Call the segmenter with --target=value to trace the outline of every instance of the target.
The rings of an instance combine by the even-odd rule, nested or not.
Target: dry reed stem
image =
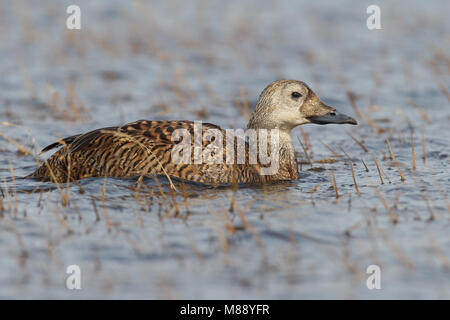
[[[366,152],[368,152],[368,150],[363,144],[363,143],[356,139],[351,133],[347,132],[347,133],[361,148]]]
[[[177,203],[176,200],[174,192],[175,191],[171,188],[169,188],[169,190],[171,197],[175,210],[175,217],[178,216],[180,211]]]
[[[328,168],[325,168],[328,174],[329,178],[330,181],[334,190],[336,195],[336,199],[340,198],[339,197],[339,194],[338,189],[335,178],[333,171],[328,170]]]
[[[434,221],[435,220],[435,216],[433,212],[428,199],[425,195],[425,194],[422,193],[421,196],[422,198],[425,202],[430,215],[428,220],[430,221]]]
[[[357,115],[358,116],[364,120],[371,126],[377,130],[377,133],[378,135],[384,131],[384,130],[377,125],[374,121],[369,118],[364,114],[360,112],[356,105],[355,98],[354,94],[348,91],[346,92],[347,96],[352,108]]]
[[[303,140],[305,143],[306,147],[308,150],[312,150],[312,146],[311,146],[309,137],[307,133],[305,132],[301,126],[299,126],[300,131],[303,138]]]
[[[96,221],[100,221],[100,217],[98,211],[97,205],[96,204],[95,199],[93,196],[91,199],[92,204],[96,219]]]
[[[243,109],[243,106],[241,106],[241,103],[237,97],[234,97],[233,100],[234,105],[238,111],[241,115],[242,116],[245,118],[246,117],[245,112]]]
[[[36,98],[37,96],[37,91],[34,85],[30,79],[28,73],[27,73],[23,64],[20,64],[19,67],[20,71],[21,71],[24,83],[24,86],[28,92],[31,98]],[[33,28],[32,28],[28,28],[26,29],[33,30]]]
[[[425,122],[426,121],[429,125],[431,122],[429,118],[428,115],[425,111],[421,110],[419,106],[411,99],[409,97],[408,101],[411,106],[422,118]]]
[[[169,207],[164,193],[162,187],[156,174],[155,175],[154,173],[153,178],[156,183],[158,187],[158,189],[162,197],[163,204],[166,209],[166,213],[165,215],[166,217],[170,216],[170,209]]]
[[[115,131],[111,131],[101,130],[101,133],[112,133],[112,134],[120,137],[124,137],[130,140],[135,143],[148,153],[150,155],[154,156],[154,157],[158,163],[158,164],[169,182],[171,187],[176,191],[178,191],[177,190],[172,181],[172,180],[168,174],[164,167],[159,160],[152,152],[148,147],[139,141],[133,138],[132,136],[125,133]]]
[[[345,151],[341,146],[341,151],[346,155],[350,162],[350,165],[352,176],[354,183],[357,194],[359,197],[361,196],[357,183],[355,175],[353,166],[353,162],[351,158]]]
[[[9,193],[8,186],[6,180],[6,178],[4,178],[4,185],[6,198],[7,202],[8,210],[8,215],[12,214],[11,213],[11,206],[12,208],[11,201],[11,197]]]
[[[17,218],[18,208],[17,191],[15,178],[14,174],[14,170],[12,165],[10,161],[9,164],[9,165],[11,177],[13,185],[14,206],[14,218]]]
[[[3,218],[4,214],[4,209],[3,200],[5,196],[3,190],[1,186],[0,187],[0,191],[1,195],[0,202],[0,218]]]
[[[449,102],[450,102],[450,94],[446,88],[442,85],[443,84],[439,82],[438,85],[438,86],[443,94],[445,95]]]
[[[64,208],[67,204],[67,199],[60,186],[58,180],[57,180],[51,167],[47,160],[44,163],[47,167],[49,170],[50,176],[54,183],[55,183],[58,190],[60,194],[62,199],[62,204]]]
[[[204,257],[198,247],[196,243],[194,238],[192,237],[191,233],[188,233],[187,236],[188,240],[194,254],[201,264],[202,263],[204,262]]]
[[[398,205],[400,197],[404,194],[402,192],[398,192],[398,194],[397,192],[394,198],[393,204],[393,208],[398,209]]]
[[[229,209],[227,210],[231,213],[232,212],[234,212],[235,205],[236,199],[236,192],[237,188],[233,187],[236,185],[237,186],[236,182],[235,184],[234,182],[232,185],[232,197],[230,203]]]
[[[368,172],[369,172],[369,170],[363,159],[361,159],[362,162],[365,168],[365,171]]]
[[[142,200],[139,194],[140,193],[142,178],[143,180],[143,176],[140,176],[138,179],[137,184],[135,188],[129,188],[131,194],[133,198],[140,206],[141,210],[145,210],[145,202],[143,201]]]
[[[109,216],[107,209],[105,200],[106,196],[106,182],[107,178],[105,176],[102,189],[101,198],[102,204],[103,214],[107,228],[108,233],[110,233],[112,231],[111,224]]]
[[[224,214],[223,216],[225,220],[225,226],[226,230],[227,230],[233,234],[235,234],[237,230],[235,226],[234,226],[232,221],[230,217],[228,212],[225,210],[223,210]]]
[[[244,211],[240,208],[240,207],[236,202],[235,208],[241,220],[245,230],[248,230],[251,234],[255,240],[258,246],[262,247],[263,246],[263,242],[261,238],[252,224],[246,219]],[[250,202],[246,207],[244,210],[248,208],[251,203],[254,201],[250,201]]]
[[[219,227],[220,226],[214,225],[218,235],[219,244],[223,252],[228,252],[229,248],[228,242],[226,234],[226,230],[230,230],[231,232],[230,226],[232,226],[231,222],[229,222],[225,221],[225,226],[225,230]],[[222,216],[217,214],[214,210],[210,210],[211,214],[217,218],[222,218]],[[227,212],[225,211],[223,216],[227,216]],[[232,233],[235,231],[233,226],[232,228]]]
[[[60,114],[62,115],[62,119],[66,121],[73,121],[73,120],[68,113],[66,109],[61,109],[62,101],[61,103],[62,100],[56,89],[50,84],[47,83],[47,90],[51,92],[51,98],[47,98],[47,103],[55,114],[55,115]]]
[[[443,267],[446,271],[450,271],[450,260],[447,256],[445,252],[442,248],[438,246],[438,244],[435,239],[430,236],[429,239],[429,241],[432,245],[432,247],[436,255],[441,262],[441,263]]]
[[[33,155],[33,152],[30,150],[24,147],[14,140],[6,135],[2,133],[0,133],[0,137],[1,137],[17,148],[19,152],[20,152],[25,155]]]
[[[343,251],[342,262],[346,268],[350,271],[353,277],[358,278],[358,275],[360,275],[359,269],[351,259],[350,251],[349,250],[348,241],[345,241],[344,244]]]
[[[63,226],[66,230],[68,234],[72,234],[73,232],[72,228],[70,226],[60,215],[57,211],[53,209],[52,212],[56,219],[59,224]]]
[[[389,150],[390,153],[392,158],[401,178],[401,181],[405,181],[405,177],[404,176],[396,159],[391,147],[390,143],[388,139],[385,140],[388,146]]]
[[[47,83],[47,90],[51,92],[51,98],[46,97],[46,103],[52,110],[58,118],[61,118],[66,121],[77,121],[82,122],[87,121],[91,119],[91,115],[90,111],[82,102],[78,95],[77,95],[73,86],[70,82],[66,82],[66,96],[65,103],[62,102],[63,99],[61,97],[53,86]]]
[[[389,177],[380,165],[380,169],[382,173],[388,181],[390,185],[392,182]]]
[[[318,159],[313,162],[315,163],[319,163],[323,164],[325,163],[329,163],[329,164],[337,162],[337,160],[333,158],[327,158],[323,159]]]
[[[441,185],[434,175],[433,173],[431,176],[435,182],[436,186],[437,186],[442,197],[446,205],[448,211],[450,214],[450,203],[445,192],[443,190]]]
[[[67,163],[68,163],[67,169],[68,167],[67,173],[66,190],[64,197],[66,202],[68,201],[69,194],[69,190],[71,178],[71,157],[70,146],[68,147],[69,149],[67,155],[68,155],[68,159]]]
[[[346,229],[344,233],[347,237],[350,237],[353,231],[359,229],[362,225],[363,224],[360,220],[359,222],[357,222],[351,226]]]
[[[75,180],[70,181],[75,184],[79,189],[79,193],[82,194],[84,194],[86,192],[82,186]]]
[[[297,246],[296,240],[295,229],[294,231],[295,222],[294,211],[291,211],[289,215],[289,236],[290,242],[294,250],[295,250]]]
[[[0,125],[9,127],[22,128],[24,127],[20,125],[19,125],[6,121],[0,121]]]
[[[240,92],[242,104],[244,112],[244,116],[247,123],[248,122],[251,116],[251,110],[247,96],[246,92],[242,86],[240,88]]]
[[[424,126],[422,126],[421,131],[421,135],[422,151],[422,156],[423,162],[425,165],[426,161],[426,152],[425,145],[424,130]]]
[[[415,265],[414,264],[401,249],[401,248],[391,241],[389,239],[386,233],[381,229],[379,228],[377,229],[381,236],[381,238],[397,257],[401,263],[411,270],[414,269]]]
[[[342,158],[342,155],[341,155],[336,152],[328,145],[320,140],[319,140],[334,156],[340,159]]]
[[[411,144],[412,160],[412,169],[415,170],[416,170],[416,164],[415,155],[414,142],[413,133],[413,129],[411,129]]]
[[[183,196],[185,208],[186,208],[186,217],[188,216],[190,212],[189,208],[188,199],[186,191],[185,182],[183,178],[181,181],[181,191]]]
[[[320,183],[316,185],[309,191],[312,193],[314,193],[318,188],[321,184],[322,183]]]
[[[233,212],[234,210],[235,203],[236,199],[236,193],[238,189],[237,174],[236,168],[234,165],[232,173],[232,198],[230,203],[229,212]]]

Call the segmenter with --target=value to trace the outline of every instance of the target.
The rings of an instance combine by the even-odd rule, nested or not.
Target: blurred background
[[[448,1],[178,1],[26,1],[0,2],[0,176],[3,192],[0,225],[0,297],[97,298],[450,298],[450,250],[448,201],[449,177],[450,26]],[[302,166],[301,181],[268,189],[214,190],[193,187],[189,194],[190,216],[174,217],[173,210],[184,197],[176,193],[174,203],[150,192],[149,202],[137,200],[130,181],[108,180],[106,193],[103,180],[89,179],[80,183],[87,193],[81,195],[76,186],[70,188],[70,206],[62,206],[60,193],[49,186],[13,178],[24,176],[35,169],[38,150],[59,138],[105,126],[118,125],[139,119],[199,119],[228,128],[244,127],[261,90],[270,82],[284,78],[304,80],[324,102],[358,119],[360,126],[353,128],[338,126],[306,126],[293,132],[306,145],[306,152],[294,137]],[[75,292],[65,289],[65,266],[78,263],[83,270],[83,291]],[[383,268],[383,290],[367,290],[365,267],[376,262]],[[67,7],[73,3],[81,8],[81,30],[66,29]],[[381,30],[368,30],[366,7],[374,4],[381,8]],[[240,214],[227,214],[231,197],[235,197],[253,228],[242,227]],[[388,138],[407,179],[401,182],[384,139]],[[362,196],[357,196],[348,161],[341,150],[351,157]],[[330,172],[334,173],[341,199],[336,201]],[[373,154],[381,164],[385,183],[381,185]],[[412,169],[411,141],[415,142],[417,170]],[[310,171],[305,151],[315,163]],[[331,162],[319,161],[336,156],[336,152],[342,155]],[[391,222],[392,213],[401,220],[396,225]]]

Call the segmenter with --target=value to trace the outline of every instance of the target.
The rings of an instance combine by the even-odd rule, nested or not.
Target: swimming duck
[[[243,161],[237,161],[239,151],[235,144],[226,145],[226,140],[237,142],[238,137],[229,138],[224,130],[217,126],[209,123],[202,123],[200,129],[200,153],[215,141],[216,148],[210,154],[225,160],[225,153],[232,150],[231,161],[211,161],[196,162],[194,152],[182,161],[174,161],[173,157],[176,146],[183,141],[195,150],[196,146],[196,123],[192,121],[158,121],[140,120],[117,127],[108,127],[94,130],[87,133],[74,135],[58,141],[44,148],[43,152],[59,147],[63,147],[56,152],[28,177],[59,182],[94,177],[129,177],[163,175],[172,178],[208,184],[255,183],[299,179],[299,174],[291,137],[291,130],[297,126],[309,123],[323,124],[357,124],[356,120],[338,112],[333,108],[325,105],[305,83],[297,80],[279,80],[271,83],[262,91],[247,126],[249,130],[260,131],[264,129],[277,134],[276,148],[267,153],[276,154],[277,169],[269,174],[261,174],[267,165],[258,160],[251,162],[249,141],[245,141]],[[211,129],[225,137],[222,141],[206,137]],[[180,131],[188,135],[180,137],[173,134]],[[270,138],[276,134],[269,133]]]

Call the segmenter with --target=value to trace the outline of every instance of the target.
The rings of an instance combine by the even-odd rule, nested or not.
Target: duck
[[[256,184],[299,179],[299,172],[294,150],[291,132],[295,127],[306,124],[346,124],[357,125],[357,121],[322,102],[306,83],[296,80],[278,80],[267,85],[260,95],[247,125],[247,130],[256,132],[258,139],[263,137],[262,132],[268,132],[264,143],[272,143],[267,153],[276,160],[275,170],[267,170],[270,166],[257,157],[252,159],[252,151],[262,152],[261,138],[257,147],[252,149],[248,136],[227,136],[227,131],[214,124],[185,120],[140,120],[119,126],[101,128],[85,133],[74,135],[57,141],[44,148],[40,153],[60,148],[26,178],[59,183],[93,177],[106,177],[121,178],[163,175],[170,179],[175,179],[210,185],[238,184]],[[185,152],[184,161],[174,156],[181,143],[192,153]],[[200,155],[209,149],[213,161],[196,161],[195,149],[201,160],[206,160]],[[215,133],[214,139],[207,136],[211,132]],[[243,142],[244,148],[239,150],[239,142]],[[242,161],[236,161],[239,156]]]

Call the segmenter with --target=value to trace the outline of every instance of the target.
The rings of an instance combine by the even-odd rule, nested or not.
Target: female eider
[[[300,178],[290,133],[295,126],[309,123],[324,124],[358,124],[353,118],[339,113],[335,109],[325,105],[304,82],[293,80],[278,80],[268,85],[261,94],[247,126],[249,130],[269,132],[267,145],[275,141],[270,138],[276,134],[276,149],[271,149],[272,145],[261,149],[261,144],[252,149],[251,141],[244,141],[243,161],[237,161],[239,156],[239,143],[227,145],[227,132],[217,126],[207,123],[202,123],[199,132],[195,132],[197,122],[187,121],[153,121],[141,120],[118,127],[108,127],[72,136],[51,144],[42,150],[44,152],[59,146],[63,146],[28,177],[59,182],[94,177],[131,177],[161,175],[205,184],[260,183],[271,181],[292,180]],[[263,171],[271,164],[262,163],[258,154],[257,161],[252,161],[251,150],[261,153],[263,149],[268,149],[268,154],[277,155],[276,169],[268,173]],[[175,150],[184,140],[186,151],[193,151],[182,161],[174,158]],[[207,135],[211,130],[222,135],[223,139],[212,139]],[[213,161],[202,159],[202,153],[208,150]],[[243,141],[234,136],[233,142]],[[181,137],[178,132],[188,134]],[[233,155],[227,159],[227,153]],[[200,152],[200,162],[197,156]],[[200,133],[200,140],[196,137]],[[210,147],[215,144],[215,149]]]

